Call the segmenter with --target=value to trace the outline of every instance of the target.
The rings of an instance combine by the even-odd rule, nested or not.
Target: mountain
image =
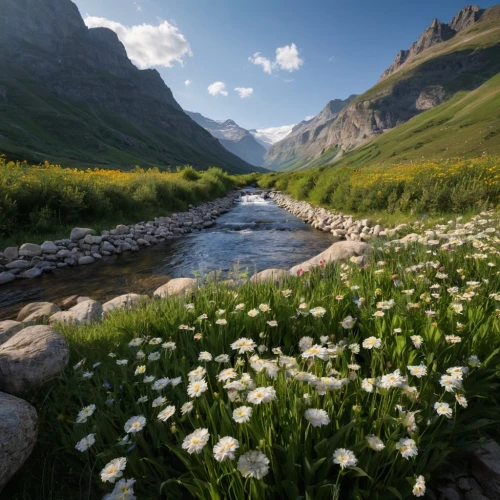
[[[448,25],[435,19],[408,50],[400,52],[390,67],[386,70],[377,84],[340,111],[336,117],[314,135],[303,137],[303,144],[293,143],[294,152],[287,151],[280,141],[267,154],[264,166],[274,166],[283,169],[294,169],[322,165],[335,161],[376,137],[382,135],[415,117],[448,101],[459,92],[469,92],[477,89],[500,72],[500,4],[486,9],[469,5],[457,13]],[[383,155],[380,149],[373,154]],[[416,145],[419,141],[415,135]]]
[[[475,90],[457,92],[451,99],[436,107],[425,111],[404,123],[372,139],[330,164],[331,167],[341,167],[347,165],[352,169],[356,169],[384,164],[392,164],[426,160],[439,161],[444,158],[465,157],[478,157],[484,155],[500,155],[500,72]]]
[[[323,154],[326,151],[316,142],[316,138],[323,130],[328,128],[342,110],[358,96],[352,95],[345,100],[337,99],[330,101],[323,109],[320,113],[310,120],[306,120],[293,127],[289,134],[283,139],[273,145],[266,154],[264,166],[273,170],[290,170],[305,163],[306,164],[315,156]]]
[[[185,114],[156,70],[139,70],[130,61],[122,44],[114,32],[105,28],[87,29],[75,4],[69,0],[3,0],[0,12],[0,151],[9,157],[37,162],[47,160],[69,166],[117,168],[129,168],[135,165],[164,167],[190,164],[199,170],[214,165],[234,174],[258,170],[225,149],[217,140]]]
[[[267,128],[265,129],[254,129],[248,130],[262,146],[263,145],[266,150],[270,149],[273,144],[281,140],[287,136],[293,129],[294,125],[286,125],[284,126]]]
[[[263,163],[266,150],[254,137],[249,131],[237,125],[234,121],[229,119],[221,121],[213,120],[205,117],[199,113],[186,111],[186,113],[198,124],[211,133],[211,135],[217,138],[226,149],[251,164],[259,166]]]

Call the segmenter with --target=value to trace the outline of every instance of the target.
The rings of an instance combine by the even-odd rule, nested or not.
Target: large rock
[[[285,278],[288,273],[284,269],[270,268],[272,269],[267,269],[253,275],[249,280],[254,283],[274,281],[275,282],[281,282]]]
[[[70,238],[71,240],[76,241],[85,238],[86,235],[91,234],[95,234],[95,230],[88,228],[75,228],[71,231]]]
[[[24,321],[26,322],[31,321],[35,321],[43,317],[49,317],[62,310],[58,306],[52,303],[48,302],[35,302],[27,305],[22,308],[17,317],[17,321]]]
[[[129,230],[128,226],[120,224],[116,226],[115,234],[117,235],[121,235],[128,234]]]
[[[13,281],[16,279],[14,274],[7,272],[0,272],[0,285],[12,282]]]
[[[81,265],[85,265],[90,264],[95,262],[95,261],[94,257],[90,256],[83,256],[78,259],[78,264]]]
[[[30,455],[36,443],[37,433],[37,414],[35,408],[27,402],[14,396],[0,392],[0,491],[15,473],[20,468]]]
[[[27,279],[31,279],[36,278],[42,275],[42,271],[40,268],[34,267],[36,268],[32,268],[25,271],[21,274],[21,278]]]
[[[69,348],[64,338],[51,327],[43,325],[38,325],[25,328],[16,334],[0,346],[0,390],[8,393],[17,395],[41,385],[61,372],[66,367],[69,357]]]
[[[90,299],[79,303],[71,308],[67,311],[58,312],[51,316],[49,319],[50,324],[54,324],[58,322],[70,324],[89,324],[101,320],[103,315],[103,308],[99,302]]]
[[[130,293],[115,298],[103,304],[103,309],[104,313],[108,313],[116,309],[131,309],[139,303],[146,296]]]
[[[373,249],[373,247],[369,244],[357,241],[341,241],[331,245],[328,249],[316,256],[302,263],[291,268],[289,272],[292,276],[297,276],[299,270],[306,272],[324,263],[335,262],[347,260],[354,258],[360,265],[368,262],[368,256]],[[359,257],[363,257],[360,259],[356,259]]]
[[[19,255],[22,256],[27,257],[31,257],[40,256],[42,253],[41,245],[29,243],[25,243],[20,247],[19,251]]]
[[[49,254],[56,254],[59,250],[59,249],[55,243],[51,241],[45,241],[41,246],[42,253]]]
[[[485,493],[490,498],[500,499],[500,445],[494,441],[488,441],[472,453],[470,459],[470,467],[473,475],[483,488]]]
[[[16,260],[9,263],[4,267],[9,270],[12,269],[27,269],[31,266],[30,262],[23,260]]]
[[[154,296],[164,298],[171,296],[182,295],[192,292],[197,289],[197,283],[196,279],[190,278],[177,278],[171,280],[154,291]]]
[[[9,320],[0,321],[0,344],[5,342],[18,332],[24,328],[24,326],[21,322],[17,321]]]
[[[12,261],[18,259],[19,255],[19,248],[17,247],[8,247],[3,251],[5,258],[6,258],[10,261]]]

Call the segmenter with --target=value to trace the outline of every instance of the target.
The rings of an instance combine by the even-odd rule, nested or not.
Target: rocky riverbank
[[[145,221],[130,225],[119,224],[115,229],[101,231],[100,235],[96,235],[96,231],[89,228],[74,228],[68,238],[54,241],[46,241],[42,244],[25,243],[19,247],[9,247],[0,253],[0,285],[12,282],[18,279],[28,279],[35,278],[58,269],[81,265],[87,265],[112,255],[128,252],[134,252],[195,231],[199,231],[212,227],[218,217],[230,210],[236,198],[240,196],[239,192],[234,192],[223,198],[194,207],[185,212],[175,213],[169,216],[160,216],[151,221]]]

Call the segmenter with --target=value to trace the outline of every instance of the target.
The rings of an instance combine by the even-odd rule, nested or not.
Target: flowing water
[[[67,296],[76,294],[93,298],[102,302],[126,293],[150,293],[157,287],[167,282],[169,278],[203,276],[212,271],[233,272],[237,268],[241,273],[248,269],[249,274],[269,268],[289,268],[316,255],[332,244],[331,235],[314,229],[280,207],[258,195],[251,194],[241,197],[232,210],[218,218],[213,228],[188,234],[140,251],[109,257],[91,265],[60,269],[36,279],[17,280],[0,288],[0,319],[14,318],[22,306],[30,302],[41,301],[56,302]]]

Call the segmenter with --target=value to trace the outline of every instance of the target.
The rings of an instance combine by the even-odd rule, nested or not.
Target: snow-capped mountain
[[[266,148],[266,150],[269,150],[273,144],[283,139],[291,132],[295,125],[286,125],[284,126],[267,128],[265,129],[252,129],[248,131],[254,136],[257,142],[258,142]]]
[[[253,165],[259,166],[263,164],[265,154],[268,148],[259,141],[247,130],[239,126],[232,119],[224,120],[213,120],[205,117],[199,113],[186,111],[187,114],[199,125],[206,129],[213,136],[219,139],[220,143],[229,151]]]

